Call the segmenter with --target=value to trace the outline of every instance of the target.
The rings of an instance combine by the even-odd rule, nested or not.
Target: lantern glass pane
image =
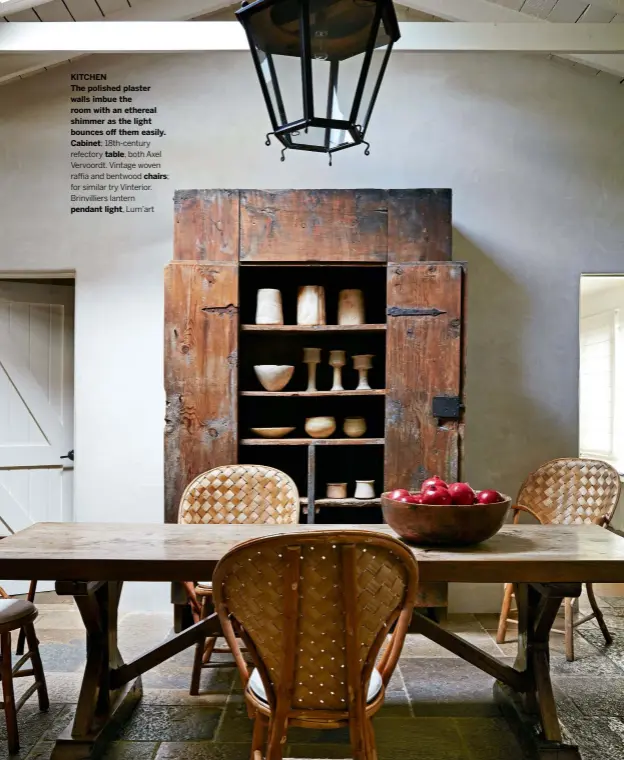
[[[367,113],[369,115],[369,109],[382,71],[387,51],[387,45],[391,42],[383,22],[380,25],[376,38],[375,51],[372,56],[367,75],[365,81],[361,100],[356,114],[354,114],[354,122],[366,128]]]

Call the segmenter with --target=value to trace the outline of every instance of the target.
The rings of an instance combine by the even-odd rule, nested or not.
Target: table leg
[[[581,760],[578,748],[564,743],[558,717],[550,675],[549,635],[562,601],[566,597],[579,597],[582,588],[581,584],[515,584],[515,593],[518,609],[518,653],[515,665],[516,670],[526,675],[526,691],[520,695],[501,683],[496,683],[495,692],[513,723],[519,729],[518,736],[542,760]]]
[[[87,635],[87,660],[76,713],[73,723],[59,736],[51,756],[52,760],[86,760],[98,754],[101,747],[109,740],[112,733],[132,712],[142,693],[140,676],[116,689],[111,688],[110,672],[124,664],[117,644],[117,616],[122,584],[118,582],[100,583],[57,583],[57,593],[72,593],[81,614]]]

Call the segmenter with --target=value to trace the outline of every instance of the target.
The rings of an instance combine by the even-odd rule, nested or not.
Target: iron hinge
[[[460,419],[465,408],[459,396],[434,396],[432,403],[432,412],[433,416],[439,419]]]

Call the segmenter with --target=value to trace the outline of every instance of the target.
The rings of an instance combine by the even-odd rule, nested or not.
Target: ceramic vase
[[[304,356],[303,360],[308,366],[308,381],[307,392],[316,392],[316,380],[317,366],[320,362],[321,348],[304,348]]]
[[[339,295],[338,310],[338,325],[360,325],[365,323],[364,300],[362,291],[358,289],[345,289],[340,291]]]
[[[353,358],[354,368],[359,372],[359,381],[356,390],[371,390],[368,380],[368,372],[371,368],[374,355],[354,355]]]
[[[331,390],[334,391],[340,391],[344,390],[342,383],[342,367],[344,367],[346,363],[345,350],[331,350],[330,353],[329,363],[333,368],[333,384]]]
[[[256,316],[256,324],[275,325],[279,325],[283,324],[283,313],[281,291],[277,289],[268,288],[258,289],[257,297]]]
[[[254,370],[257,377],[263,388],[268,391],[280,391],[289,383],[294,371],[294,366],[290,365],[255,365]]]
[[[365,419],[362,417],[349,417],[344,419],[343,430],[346,435],[351,438],[357,438],[365,434],[367,428]]]
[[[326,490],[326,498],[331,499],[345,499],[347,496],[347,483],[327,483]]]
[[[336,422],[334,417],[328,417],[321,416],[315,417],[307,418],[305,424],[305,430],[308,435],[313,438],[326,438],[332,435],[336,428]]]
[[[325,291],[323,286],[303,286],[299,288],[297,306],[297,325],[322,325],[326,324],[325,302]]]
[[[356,486],[354,496],[354,498],[359,499],[371,499],[375,498],[374,480],[356,480]]]

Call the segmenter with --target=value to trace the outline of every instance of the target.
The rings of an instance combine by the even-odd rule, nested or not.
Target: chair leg
[[[274,718],[270,720],[268,727],[268,740],[266,748],[266,760],[283,760],[283,750],[284,744],[282,744],[282,731],[278,729],[278,725]]]
[[[367,749],[370,760],[378,760],[375,734],[373,725],[372,721],[369,717],[366,721],[366,728],[368,736]]]
[[[574,613],[573,604],[574,600],[571,598],[565,598],[564,602],[565,612],[565,643],[566,661],[573,662],[575,658],[574,653]]]
[[[507,583],[505,586],[504,597],[500,615],[496,641],[500,644],[504,643],[507,630],[507,621],[509,617],[513,594],[513,584]]]
[[[190,695],[195,696],[199,695],[199,690],[201,675],[203,660],[206,648],[207,640],[205,636],[197,640],[191,678]],[[208,607],[206,596],[202,600],[201,614],[200,619],[206,619]],[[214,647],[214,642],[212,646]]]
[[[587,583],[586,586],[588,600],[593,611],[596,617],[596,619],[605,639],[606,644],[608,645],[612,644],[613,639],[604,620],[603,614],[598,605],[594,593],[592,583]]]
[[[16,655],[20,656],[24,654],[24,650],[26,638],[25,630],[22,628],[19,633],[16,648]],[[30,582],[29,590],[27,596],[27,600],[32,603],[34,603],[37,585],[37,581],[35,580]]]
[[[205,665],[209,663],[214,649],[217,641],[217,637],[209,637],[206,641],[204,650],[202,658],[202,664]]]
[[[31,655],[31,661],[35,679],[38,686],[37,691],[38,695],[39,707],[41,711],[47,711],[49,708],[49,700],[44,672],[39,649],[39,642],[33,624],[28,624],[24,629],[29,651]]]
[[[19,750],[19,742],[16,705],[14,697],[12,667],[11,652],[11,634],[9,632],[0,634],[0,666],[3,694],[3,698],[7,732],[9,754],[16,754]]]
[[[251,752],[251,760],[256,760],[257,756],[262,760],[266,742],[267,727],[267,723],[262,715],[256,713],[254,720],[253,728]]]

